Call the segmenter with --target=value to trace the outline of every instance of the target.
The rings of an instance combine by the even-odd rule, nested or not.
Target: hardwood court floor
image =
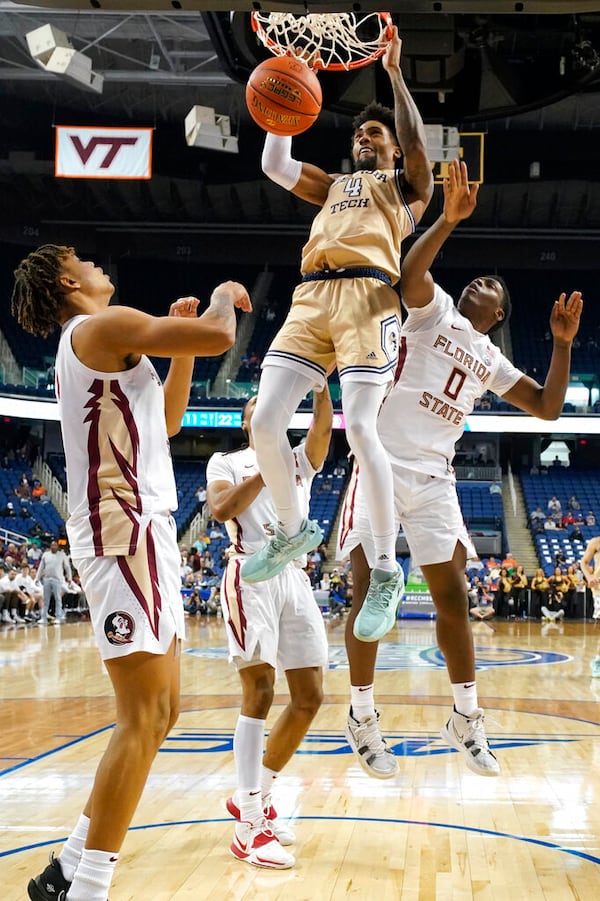
[[[297,833],[296,868],[279,872],[256,869],[234,859],[228,851],[233,826],[222,805],[234,785],[232,740],[239,704],[238,679],[226,661],[222,620],[189,622],[189,636],[182,662],[182,716],[159,754],[115,873],[110,901],[182,901],[186,899],[220,901],[442,901],[446,899],[492,901],[597,899],[600,893],[600,678],[591,679],[590,661],[600,653],[600,626],[576,622],[549,629],[537,623],[497,623],[496,633],[483,624],[474,625],[480,702],[486,709],[486,730],[503,769],[500,778],[482,778],[467,770],[461,757],[442,743],[438,733],[450,710],[447,675],[435,643],[433,622],[402,621],[380,646],[376,696],[384,731],[400,760],[400,776],[386,782],[369,778],[357,764],[343,737],[348,703],[348,681],[341,620],[329,621],[330,659],[325,701],[303,745],[278,781],[278,813],[293,819]],[[60,847],[81,809],[113,721],[112,694],[85,621],[57,627],[3,628],[0,632],[0,869],[4,900],[24,901],[28,879],[44,867],[49,849]],[[281,682],[269,723],[285,703],[285,682]]]

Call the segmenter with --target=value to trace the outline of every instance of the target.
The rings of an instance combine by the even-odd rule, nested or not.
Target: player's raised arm
[[[524,376],[507,392],[503,395],[504,399],[523,410],[542,419],[549,420],[556,419],[561,413],[569,381],[572,343],[578,331],[583,304],[580,292],[575,291],[567,298],[564,292],[554,304],[550,318],[550,326],[553,338],[553,351],[547,375],[543,387],[528,376]]]
[[[235,307],[247,312],[252,309],[247,291],[240,283],[228,281],[217,286],[212,293],[209,306],[199,318],[155,317],[129,307],[108,307],[77,327],[73,339],[73,346],[79,357],[89,365],[104,371],[112,371],[109,366],[93,362],[99,352],[98,348],[105,348],[103,352],[125,357],[145,354],[161,357],[214,356],[224,353],[231,347],[235,339],[236,329]]]
[[[443,182],[444,206],[441,215],[412,245],[404,257],[402,263],[401,289],[403,303],[407,308],[424,306],[431,301],[434,291],[433,280],[429,270],[441,248],[458,223],[471,215],[476,206],[478,184],[469,185],[466,163],[454,160],[449,163],[448,177]]]
[[[416,221],[420,220],[433,194],[433,177],[431,164],[428,158],[425,132],[421,115],[405,83],[400,66],[400,58],[402,42],[394,25],[392,36],[382,58],[382,63],[389,76],[394,96],[394,107],[396,134],[404,157],[403,164],[406,196]]]

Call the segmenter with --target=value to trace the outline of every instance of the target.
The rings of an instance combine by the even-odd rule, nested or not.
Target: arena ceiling
[[[262,135],[249,118],[244,104],[244,83],[255,64],[267,55],[249,30],[249,10],[258,4],[194,0],[61,0],[60,8],[51,2],[19,3],[0,0],[0,181],[5,199],[0,234],[6,239],[18,229],[42,223],[112,223],[129,232],[154,224],[163,228],[295,232],[304,230],[314,211],[263,179],[258,166]],[[395,2],[389,6],[403,38],[403,69],[425,121],[486,133],[485,186],[473,224],[481,229],[566,230],[577,233],[600,229],[600,194],[597,173],[600,144],[600,1],[450,2]],[[53,178],[54,128],[56,124],[154,126],[154,178],[148,183],[85,183]],[[346,138],[352,115],[374,96],[391,103],[386,75],[377,63],[359,73],[323,74],[324,111],[316,125],[296,142],[297,155],[337,172],[347,152]],[[48,22],[65,33],[105,79],[101,95],[46,73],[29,55],[25,34]],[[240,138],[238,155],[186,147],[183,124],[186,113],[198,103],[230,117],[234,133]],[[272,3],[270,9],[303,13],[304,3]],[[340,11],[343,3],[315,3],[309,11]],[[361,10],[374,10],[379,4],[362,1]],[[531,177],[533,161],[539,163],[539,176]]]

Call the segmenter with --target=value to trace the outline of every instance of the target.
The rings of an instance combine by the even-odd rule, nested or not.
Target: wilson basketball
[[[251,74],[246,87],[246,102],[251,116],[262,129],[281,136],[290,136],[302,133],[314,123],[321,109],[322,95],[320,84],[314,71],[302,61],[290,56],[275,56],[258,65]]]

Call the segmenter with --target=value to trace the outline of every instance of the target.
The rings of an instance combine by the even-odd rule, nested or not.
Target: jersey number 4
[[[354,177],[347,180],[343,191],[351,197],[359,197],[362,192],[362,177]]]

